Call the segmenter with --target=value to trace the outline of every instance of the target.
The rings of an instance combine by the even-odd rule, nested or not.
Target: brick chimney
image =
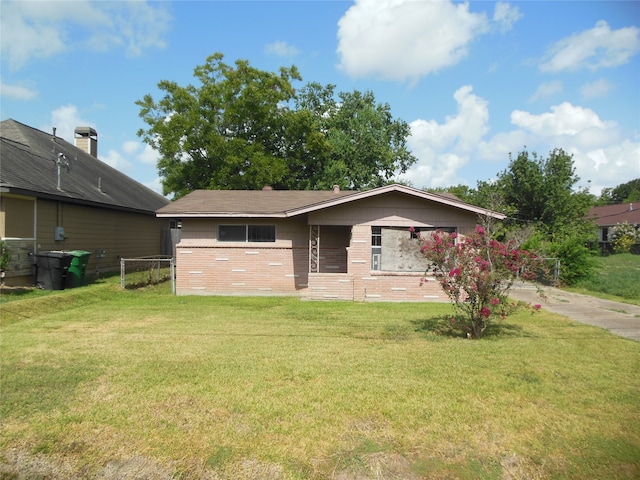
[[[75,130],[75,135],[74,135],[76,147],[97,158],[97,151],[98,143],[97,134],[96,130],[90,127],[77,127]]]

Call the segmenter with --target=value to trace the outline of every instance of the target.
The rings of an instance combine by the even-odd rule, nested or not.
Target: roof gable
[[[0,186],[3,192],[9,192],[105,207],[137,211],[152,212],[169,203],[167,199],[98,159],[60,138],[9,119],[0,123],[0,146],[2,153],[2,161],[0,165]],[[69,168],[61,167],[60,188],[58,190],[58,167],[56,162],[58,154],[63,154],[69,162]]]
[[[491,216],[500,219],[506,218],[502,214],[468,204],[452,197],[431,193],[397,184],[393,184],[361,192],[355,191],[289,191],[267,190],[256,191],[222,190],[197,190],[156,211],[159,217],[202,217],[206,218],[219,217],[253,218],[257,217],[272,218],[288,218],[393,192],[397,192],[473,213]]]

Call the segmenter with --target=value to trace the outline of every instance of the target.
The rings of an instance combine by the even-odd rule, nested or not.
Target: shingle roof
[[[622,204],[618,204],[592,207],[589,212],[588,217],[590,219],[594,219],[599,226],[612,226],[625,221],[630,224],[636,224],[640,223],[640,203],[626,203]]]
[[[504,219],[504,215],[465,203],[454,197],[430,193],[401,185],[394,184],[365,191],[296,191],[262,190],[258,191],[240,190],[196,190],[157,211],[159,217],[289,217],[391,192],[398,192],[478,214],[485,214]]]
[[[2,190],[45,198],[53,198],[65,201],[130,211],[153,212],[170,202],[167,199],[98,159],[60,138],[25,125],[12,119],[0,122],[0,186]],[[57,157],[59,153],[64,154],[69,163],[69,169],[62,167],[61,174],[60,190],[58,190]]]

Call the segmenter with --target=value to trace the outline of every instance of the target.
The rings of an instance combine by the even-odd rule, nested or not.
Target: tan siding
[[[126,258],[159,255],[161,251],[161,232],[168,222],[150,215],[146,215],[39,200],[37,219],[37,251],[60,250],[82,250],[92,252],[86,271],[88,275],[109,271],[114,271],[120,269],[120,258]],[[54,230],[56,226],[63,226],[65,234],[65,241],[54,241]],[[104,250],[104,258],[97,254]]]
[[[34,220],[34,206],[35,198],[14,197],[3,194],[0,198],[0,231],[3,238],[7,237],[12,238],[33,238],[34,232],[33,224]]]
[[[323,210],[309,214],[309,223],[321,225],[352,225],[363,224],[383,226],[448,227],[465,226],[473,228],[477,222],[477,215],[466,211],[433,202],[418,199],[398,193],[383,196],[365,199],[329,209]]]

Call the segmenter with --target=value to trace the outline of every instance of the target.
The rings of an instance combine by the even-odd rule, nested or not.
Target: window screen
[[[248,233],[247,237],[249,242],[275,242],[275,225],[247,225]]]
[[[218,241],[223,242],[275,242],[275,225],[218,225]]]

